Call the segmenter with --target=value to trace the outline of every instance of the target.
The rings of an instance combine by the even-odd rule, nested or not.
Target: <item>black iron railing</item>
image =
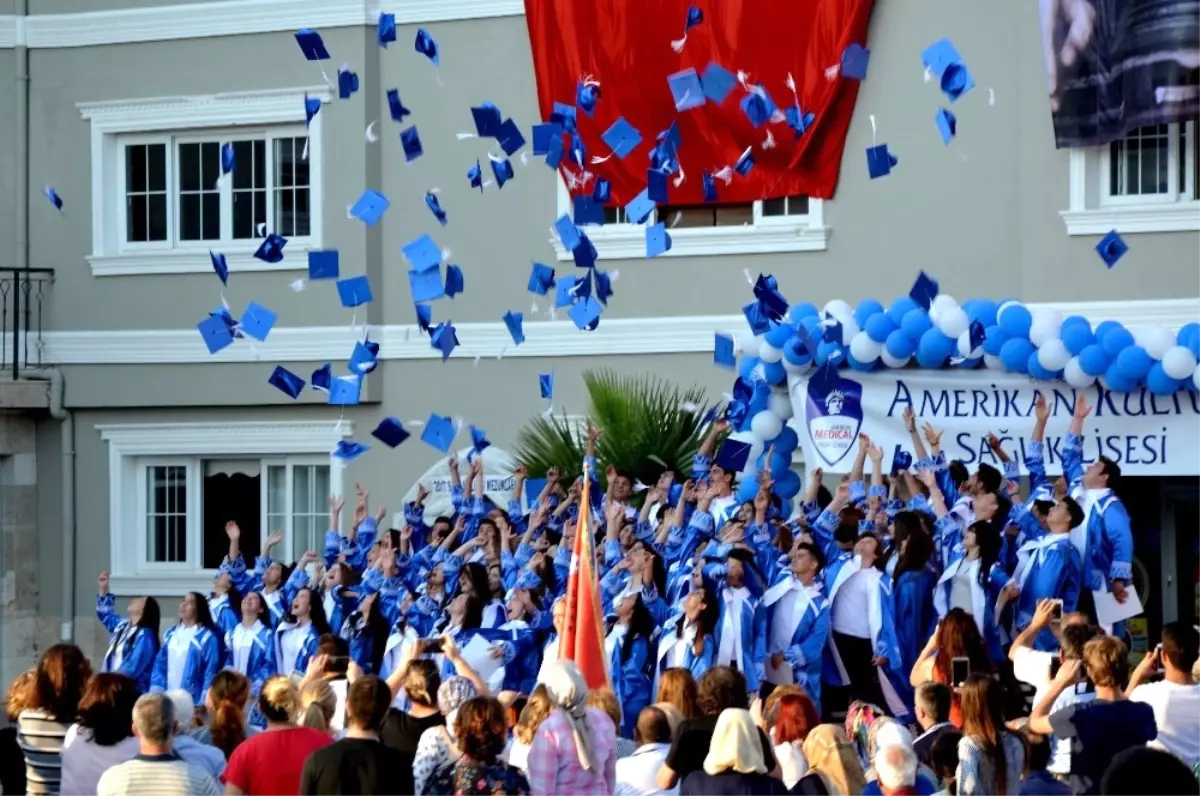
[[[19,269],[0,267],[0,326],[4,334],[4,345],[0,346],[0,372],[10,369],[13,380],[18,379],[21,368],[40,367],[43,363],[43,345],[42,334],[43,306],[54,277],[54,270],[49,268],[37,268]]]

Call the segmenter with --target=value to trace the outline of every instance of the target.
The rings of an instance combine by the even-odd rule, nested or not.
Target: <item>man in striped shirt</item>
[[[133,731],[139,742],[139,754],[134,759],[108,769],[100,778],[97,788],[99,796],[217,796],[222,792],[216,782],[203,770],[185,762],[174,753],[172,744],[175,726],[174,705],[164,693],[149,693],[139,698],[133,710]]]

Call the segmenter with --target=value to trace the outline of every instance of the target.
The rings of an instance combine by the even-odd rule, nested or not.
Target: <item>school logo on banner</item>
[[[833,467],[855,448],[857,437],[863,421],[862,396],[862,385],[846,378],[830,379],[811,379],[807,386],[806,423],[812,446],[828,467]]]

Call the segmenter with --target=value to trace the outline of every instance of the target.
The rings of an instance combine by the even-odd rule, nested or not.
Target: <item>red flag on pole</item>
[[[603,611],[599,596],[598,581],[592,535],[590,526],[589,475],[585,470],[583,487],[579,502],[579,513],[566,595],[565,627],[559,646],[560,659],[575,661],[590,689],[610,686],[607,662],[604,652]]]

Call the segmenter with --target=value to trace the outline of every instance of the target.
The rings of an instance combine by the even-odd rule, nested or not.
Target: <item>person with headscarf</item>
[[[420,738],[413,763],[414,795],[419,796],[425,793],[427,783],[445,769],[454,765],[463,754],[454,733],[455,720],[459,706],[479,695],[476,687],[468,678],[456,675],[448,678],[440,684],[437,694],[437,706],[446,723],[426,729]]]
[[[597,708],[587,707],[588,688],[576,664],[571,661],[560,660],[543,667],[544,681],[554,709],[538,729],[530,749],[527,772],[531,793],[535,796],[558,794],[612,794],[615,788],[616,727],[605,712]]]
[[[769,775],[757,729],[748,710],[729,708],[720,713],[703,768],[689,773],[680,784],[680,796],[692,796],[758,794],[784,794],[788,792],[781,781]]]
[[[802,750],[809,767],[808,773],[793,786],[791,793],[818,796],[837,794],[841,796],[860,796],[865,786],[865,775],[854,748],[842,727],[835,724],[821,724],[810,731],[804,742]]]

